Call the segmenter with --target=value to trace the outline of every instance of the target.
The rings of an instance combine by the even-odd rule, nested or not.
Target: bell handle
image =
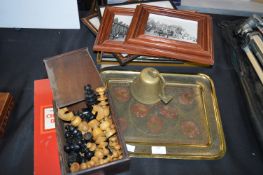
[[[159,95],[160,99],[166,104],[168,104],[173,98],[173,96],[165,94],[165,90],[166,82],[163,76],[159,73],[157,74],[158,76],[162,82],[161,93]]]

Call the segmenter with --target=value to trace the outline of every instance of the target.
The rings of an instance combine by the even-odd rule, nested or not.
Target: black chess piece
[[[86,145],[80,145],[81,149],[80,147],[80,152],[84,154],[88,152],[89,150]]]
[[[67,143],[64,147],[64,151],[67,153],[70,153],[71,151],[71,149],[69,145]]]
[[[85,99],[87,106],[91,106],[97,103],[97,96],[93,89],[92,90],[91,85],[87,84],[89,85],[84,86]]]
[[[82,112],[82,116],[84,120],[88,122],[94,119],[96,119],[96,114],[94,115],[90,110],[86,110]]]
[[[74,152],[70,152],[68,155],[68,161],[69,167],[72,163],[77,162],[78,154]]]
[[[92,137],[92,133],[88,132],[84,134],[83,137],[87,142],[90,141],[91,141]]]
[[[89,160],[94,156],[94,152],[93,151],[89,151],[84,154],[84,155],[87,160]]]
[[[86,158],[83,156],[79,154],[78,153],[77,161],[79,164],[84,163],[86,162]]]

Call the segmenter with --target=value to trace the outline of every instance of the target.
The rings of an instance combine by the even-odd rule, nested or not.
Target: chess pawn
[[[118,151],[114,150],[112,150],[112,158],[118,158],[120,154],[119,153]]]
[[[75,162],[71,164],[70,167],[70,171],[73,173],[79,171],[80,167],[79,163]]]
[[[105,132],[106,137],[108,138],[112,136],[116,133],[116,129],[108,128],[107,128]]]
[[[95,119],[94,119],[89,122],[88,123],[89,126],[93,129],[97,128],[98,126],[99,128],[99,121]]]
[[[94,163],[94,165],[96,165],[100,162],[99,161],[98,157],[94,156],[91,158],[91,161],[95,162]]]
[[[87,164],[84,162],[80,164],[80,169],[83,170],[88,168]]]
[[[89,148],[90,151],[95,151],[97,147],[95,143],[88,142],[86,145],[88,149]]]
[[[78,126],[78,130],[79,130],[83,133],[91,132],[91,127],[89,127],[88,123],[86,121],[82,121]]]
[[[108,139],[104,136],[100,136],[96,138],[95,142],[96,144],[100,144],[106,142],[107,144],[106,140]]]
[[[93,160],[89,160],[91,161],[86,162],[87,167],[90,168],[95,166],[95,162]]]
[[[107,128],[110,128],[111,124],[112,123],[108,120],[105,120],[101,122],[99,126],[104,132]]]
[[[109,156],[109,155],[105,158],[106,162],[107,163],[112,161],[112,156]]]
[[[58,117],[64,121],[72,121],[75,117],[73,113],[68,110],[69,109],[65,107],[65,108],[58,109]]]
[[[120,144],[115,144],[114,147],[114,149],[118,150],[122,149],[121,148]]]
[[[71,122],[71,126],[72,125],[76,127],[81,123],[82,119],[78,116],[74,116],[74,117]]]
[[[118,142],[110,142],[109,145],[110,146],[114,149],[116,150],[120,150],[121,148],[121,147]]]
[[[117,136],[113,136],[109,138],[109,142],[117,142],[118,140]]]
[[[102,160],[104,156],[103,151],[102,149],[97,149],[95,152],[95,157],[96,157],[100,160],[101,158]]]
[[[110,150],[106,148],[108,144],[107,142],[103,142],[101,143],[97,146],[100,150],[101,148],[105,157],[107,155],[111,152],[108,151]]]
[[[98,137],[103,136],[104,136],[104,132],[98,127],[96,128],[94,128],[92,134],[93,134],[93,138],[96,140]]]
[[[108,163],[108,160],[106,159],[100,159],[99,163],[100,165]]]

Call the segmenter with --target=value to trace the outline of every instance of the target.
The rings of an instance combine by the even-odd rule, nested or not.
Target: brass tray
[[[140,73],[131,71],[117,71],[109,70],[101,72],[101,76],[103,80],[107,85],[109,93],[116,117],[118,118],[120,128],[125,140],[128,151],[130,156],[137,157],[164,158],[189,159],[217,159],[224,156],[226,149],[225,142],[214,86],[211,78],[204,74],[189,75],[187,74],[181,74],[161,73],[167,84],[165,89],[165,93],[173,96],[172,101],[166,105],[162,102],[152,105],[139,104],[132,96],[130,90],[130,86],[133,81]]]

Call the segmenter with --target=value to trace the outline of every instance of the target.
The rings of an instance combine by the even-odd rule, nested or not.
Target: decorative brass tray
[[[165,93],[173,96],[173,99],[167,104],[160,102],[151,105],[141,104],[133,98],[130,90],[130,86],[134,79],[139,76],[140,72],[126,71],[104,71],[100,73],[103,80],[107,85],[109,93],[116,117],[118,118],[120,127],[124,136],[127,148],[129,152],[130,156],[138,157],[192,159],[216,159],[220,158],[224,155],[226,150],[225,143],[214,85],[211,79],[207,75],[203,74],[190,75],[186,74],[175,74],[161,73],[166,82]]]

